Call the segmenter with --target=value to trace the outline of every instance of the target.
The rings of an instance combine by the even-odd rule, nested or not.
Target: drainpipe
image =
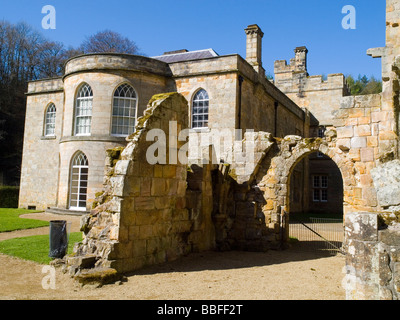
[[[275,111],[275,115],[274,130],[274,137],[277,137],[277,122],[278,124],[277,113],[279,104],[276,100],[274,103]]]
[[[242,104],[242,84],[244,80],[244,79],[240,74],[238,77],[239,86],[238,101],[238,128],[240,131],[241,127],[241,122]],[[238,137],[237,138],[238,140]],[[240,138],[241,140],[241,137]]]

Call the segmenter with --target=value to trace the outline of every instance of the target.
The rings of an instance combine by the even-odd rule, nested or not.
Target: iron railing
[[[309,218],[306,222],[290,217],[289,228],[289,237],[296,241],[300,242],[303,249],[328,252],[330,254],[335,255],[339,253],[344,254],[342,247],[344,235],[343,219],[316,218],[314,217]]]

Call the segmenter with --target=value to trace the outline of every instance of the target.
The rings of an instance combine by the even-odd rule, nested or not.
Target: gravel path
[[[296,245],[286,251],[270,251],[266,253],[240,252],[207,252],[199,254],[192,254],[176,261],[146,268],[128,276],[128,281],[121,285],[113,284],[100,288],[78,287],[69,276],[56,269],[55,278],[55,289],[44,289],[42,283],[50,273],[42,273],[44,266],[29,261],[25,261],[0,254],[0,300],[12,299],[47,300],[59,299],[64,300],[78,299],[93,300],[127,299],[142,300],[178,300],[182,299],[213,300],[339,300],[346,299],[342,285],[344,260],[343,256],[324,256],[302,250],[301,245]],[[72,222],[72,233],[79,229],[79,217],[43,214],[29,215],[29,218],[48,220],[63,219]],[[40,233],[46,234],[48,227],[39,229],[10,233],[7,237],[24,236]],[[5,234],[0,234],[0,241],[4,240]]]

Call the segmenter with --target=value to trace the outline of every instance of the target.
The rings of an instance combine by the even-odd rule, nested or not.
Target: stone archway
[[[353,212],[359,210],[355,201],[357,193],[360,193],[358,174],[355,161],[348,156],[348,150],[344,151],[337,145],[336,141],[335,131],[330,131],[325,138],[304,138],[297,136],[288,136],[278,142],[276,152],[268,158],[268,168],[266,173],[258,183],[258,185],[263,192],[266,203],[263,208],[263,212],[265,216],[270,218],[270,221],[274,223],[276,227],[283,228],[289,220],[286,214],[289,210],[289,194],[290,178],[294,168],[302,159],[315,152],[320,152],[331,158],[339,169],[341,173],[343,181],[343,213]]]

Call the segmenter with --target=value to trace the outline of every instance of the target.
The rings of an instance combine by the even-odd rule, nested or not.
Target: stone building
[[[91,212],[82,217],[83,241],[75,245],[74,254],[63,259],[70,273],[80,281],[89,281],[139,269],[145,266],[174,260],[188,253],[209,250],[243,250],[262,251],[287,248],[290,216],[298,210],[324,208],[330,185],[341,191],[335,196],[344,214],[347,292],[348,299],[400,299],[400,179],[399,142],[400,0],[387,0],[386,47],[367,50],[369,55],[382,58],[383,93],[363,96],[349,96],[342,74],[329,75],[326,81],[307,73],[307,47],[297,47],[292,62],[276,61],[274,83],[266,79],[261,59],[262,30],[255,24],[247,28],[246,59],[236,55],[220,56],[212,49],[190,52],[182,50],[153,58],[116,54],[95,54],[76,57],[68,61],[63,78],[38,81],[29,83],[20,197],[20,206],[76,213]],[[221,144],[216,140],[198,140],[199,136],[212,136],[214,132],[222,132],[231,145]]]
[[[307,59],[308,49],[303,46],[294,49],[295,57],[291,59],[289,63],[285,60],[276,60],[274,66],[275,79],[274,84],[293,101],[299,106],[308,110],[318,120],[318,124],[311,127],[310,136],[322,138],[327,130],[334,128],[333,124],[334,118],[331,114],[339,109],[343,98],[350,95],[344,74],[329,74],[325,81],[322,75],[309,75],[307,68]],[[293,175],[292,191],[293,203],[297,202],[297,206],[292,206],[292,212],[312,212],[317,213],[321,212],[337,214],[338,218],[342,212],[343,195],[342,180],[341,174],[334,162],[327,156],[319,152],[315,152],[304,159]]]
[[[143,113],[148,102],[154,94],[165,92],[179,92],[190,102],[189,113],[190,127],[195,133],[218,129],[229,129],[232,133],[236,129],[272,132],[279,138],[291,134],[308,135],[307,114],[265,78],[265,73],[261,63],[261,41],[263,33],[257,25],[247,27],[247,59],[235,54],[220,57],[212,49],[189,52],[185,50],[170,52],[158,57],[150,58],[139,56],[116,54],[92,54],[76,57],[67,61],[63,78],[41,80],[29,83],[28,92],[20,199],[20,207],[28,207],[43,210],[67,209],[71,211],[90,211],[96,193],[103,189],[104,158],[108,149],[127,146],[126,137],[133,133],[138,119]]]

